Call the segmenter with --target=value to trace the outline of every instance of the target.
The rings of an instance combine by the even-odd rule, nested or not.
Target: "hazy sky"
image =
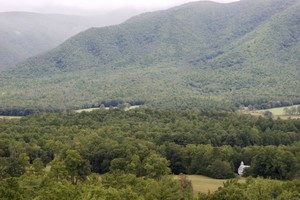
[[[108,12],[114,10],[126,8],[135,9],[146,10],[150,10],[163,9],[178,5],[197,0],[0,0],[0,12],[11,11],[21,11],[44,12],[56,12],[63,13],[65,8],[65,12],[69,12],[71,10],[81,10],[100,11],[104,11]],[[225,3],[232,2],[238,0],[213,0],[218,2]]]

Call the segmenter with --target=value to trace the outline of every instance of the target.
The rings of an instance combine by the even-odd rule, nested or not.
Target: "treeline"
[[[113,107],[121,107],[125,105],[132,106],[140,106],[145,104],[145,102],[143,101],[138,101],[140,100],[134,101],[125,102],[123,101],[113,100],[111,101],[100,101],[94,104],[86,104],[82,106],[82,109],[94,108],[103,107],[108,107],[106,108]]]
[[[63,183],[68,185],[72,188],[82,184],[89,184],[91,173],[102,174],[120,174],[133,176],[135,181],[145,178],[157,185],[167,174],[199,174],[217,178],[232,178],[236,176],[237,169],[242,161],[251,167],[246,170],[245,175],[258,176],[289,181],[300,177],[300,120],[274,120],[233,113],[221,112],[188,110],[184,111],[140,109],[125,111],[118,109],[104,110],[89,112],[75,113],[71,112],[53,113],[39,113],[19,119],[12,120],[2,119],[0,123],[0,176],[1,184],[15,184],[15,186],[22,183],[23,177],[36,176],[49,177],[40,183],[51,184]],[[12,177],[20,177],[16,179],[9,179]],[[17,183],[8,181],[18,180]]]
[[[56,113],[65,111],[69,111],[79,109],[97,108],[106,107],[106,108],[113,107],[117,107],[121,108],[133,106],[139,106],[144,105],[144,103],[146,102],[137,100],[138,101],[131,101],[125,102],[123,101],[114,100],[110,101],[100,101],[94,104],[85,104],[81,107],[57,108],[49,106],[31,108],[15,107],[10,108],[8,107],[0,107],[0,116],[24,116],[31,115],[35,113],[45,112],[50,113]]]
[[[258,178],[259,179],[248,178],[245,183],[240,183],[235,180],[231,180],[224,183],[224,187],[220,187],[216,192],[207,194],[200,194],[197,200],[251,200],[255,199],[282,200],[298,200],[300,196],[300,181],[290,181],[284,182]]]
[[[300,104],[300,101],[296,99],[298,98],[292,100],[290,99],[289,101],[285,99],[286,100],[282,100],[272,101],[268,99],[252,100],[250,98],[245,99],[247,98],[240,99],[238,98],[234,100],[233,99],[235,107],[239,108],[239,107],[243,106],[258,109],[266,109],[282,107],[291,106],[295,105]]]
[[[61,109],[49,107],[44,107],[46,108],[0,108],[0,116],[24,116],[31,115],[35,113],[44,112],[52,113],[53,112],[62,112],[63,110]]]
[[[295,115],[300,114],[300,106],[294,106],[290,108],[284,108],[284,111],[285,115]]]
[[[193,199],[192,195],[180,182],[175,180],[171,177],[165,176],[158,179],[147,178],[141,177],[139,178],[132,174],[116,173],[111,173],[100,176],[96,174],[90,174],[88,179],[76,185],[71,184],[67,179],[56,179],[52,172],[51,173],[37,174],[27,174],[19,178],[10,178],[0,182],[0,200],[25,200],[32,199],[55,200],[68,200],[72,199],[77,200],[96,200],[100,199],[107,200],[151,200],[168,199],[166,200]]]

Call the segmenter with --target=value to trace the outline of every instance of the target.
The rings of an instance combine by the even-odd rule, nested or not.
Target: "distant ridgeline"
[[[0,71],[8,67],[12,67],[18,63],[31,57],[48,51],[54,48],[72,36],[91,27],[98,27],[106,25],[101,17],[88,17],[72,15],[52,14],[43,14],[17,11],[15,12],[0,12]]]
[[[86,107],[92,107],[102,102],[129,102],[142,101],[147,107],[184,109],[189,108],[233,110],[240,106],[252,106],[263,109],[273,107],[300,104],[300,81],[299,77],[300,49],[300,2],[296,0],[244,0],[228,4],[222,4],[210,2],[196,2],[187,4],[167,10],[143,14],[132,18],[121,25],[101,28],[93,28],[78,34],[46,54],[31,58],[20,64],[16,68],[7,70],[0,74],[0,105],[3,110],[10,108],[47,110],[49,108],[63,110]]]

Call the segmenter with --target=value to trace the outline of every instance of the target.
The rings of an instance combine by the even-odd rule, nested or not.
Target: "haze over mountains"
[[[82,31],[92,27],[98,27],[111,25],[121,23],[131,16],[138,12],[133,10],[127,11],[119,10],[118,15],[114,12],[103,14],[100,13],[88,16],[65,15],[61,14],[44,14],[25,12],[4,12],[0,13],[0,70],[6,68],[14,66],[17,63],[37,54],[43,53],[54,48],[70,37]]]
[[[299,102],[300,92],[299,82],[300,44],[300,2],[296,0],[244,0],[235,3],[223,4],[208,2],[197,2],[187,4],[164,11],[143,14],[133,18],[120,25],[101,28],[93,28],[83,32],[71,38],[53,50],[43,55],[28,59],[16,68],[3,72],[0,77],[1,108],[70,108],[87,107],[96,105],[103,101],[123,101],[128,102],[141,101],[150,106],[167,108],[168,107],[185,108],[213,106],[220,107],[246,105],[250,104],[259,107],[266,107]]]

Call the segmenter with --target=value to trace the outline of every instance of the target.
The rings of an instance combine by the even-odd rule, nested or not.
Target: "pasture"
[[[100,109],[98,106],[97,108],[93,108],[83,109],[75,110],[76,113],[86,112],[90,112],[95,110],[99,110]],[[130,106],[130,107],[123,109],[126,111],[139,108],[141,106]],[[103,108],[107,110],[111,108],[109,107],[105,107],[106,108]],[[116,108],[118,107],[114,107],[112,108]]]
[[[96,107],[98,108],[93,108],[83,109],[75,110],[76,113],[86,112],[90,112],[95,110],[99,110],[101,108]],[[104,109],[109,109],[107,108],[106,108]]]
[[[239,111],[246,114],[250,114],[254,116],[263,116],[263,114],[267,111],[271,112],[273,116],[274,119],[280,118],[281,119],[300,119],[300,115],[298,114],[290,114],[290,115],[286,113],[286,109],[290,109],[295,108],[296,110],[299,105],[295,105],[293,106],[288,106],[275,108],[260,110],[250,110],[247,108],[242,109]]]
[[[0,119],[18,119],[22,117],[19,116],[0,116]]]
[[[275,108],[263,110],[259,110],[262,112],[268,111],[273,112],[271,113],[275,116],[286,116],[285,109],[297,108],[299,105],[293,105],[295,106],[291,106],[281,107]]]
[[[215,192],[218,188],[223,186],[223,183],[227,181],[229,179],[216,179],[200,175],[187,175],[188,181],[189,179],[192,183],[193,188],[193,192],[195,195],[199,193],[203,193],[207,194],[209,192]],[[239,182],[244,182],[245,180],[245,178],[238,178]],[[179,176],[175,176],[175,177],[177,180]]]

